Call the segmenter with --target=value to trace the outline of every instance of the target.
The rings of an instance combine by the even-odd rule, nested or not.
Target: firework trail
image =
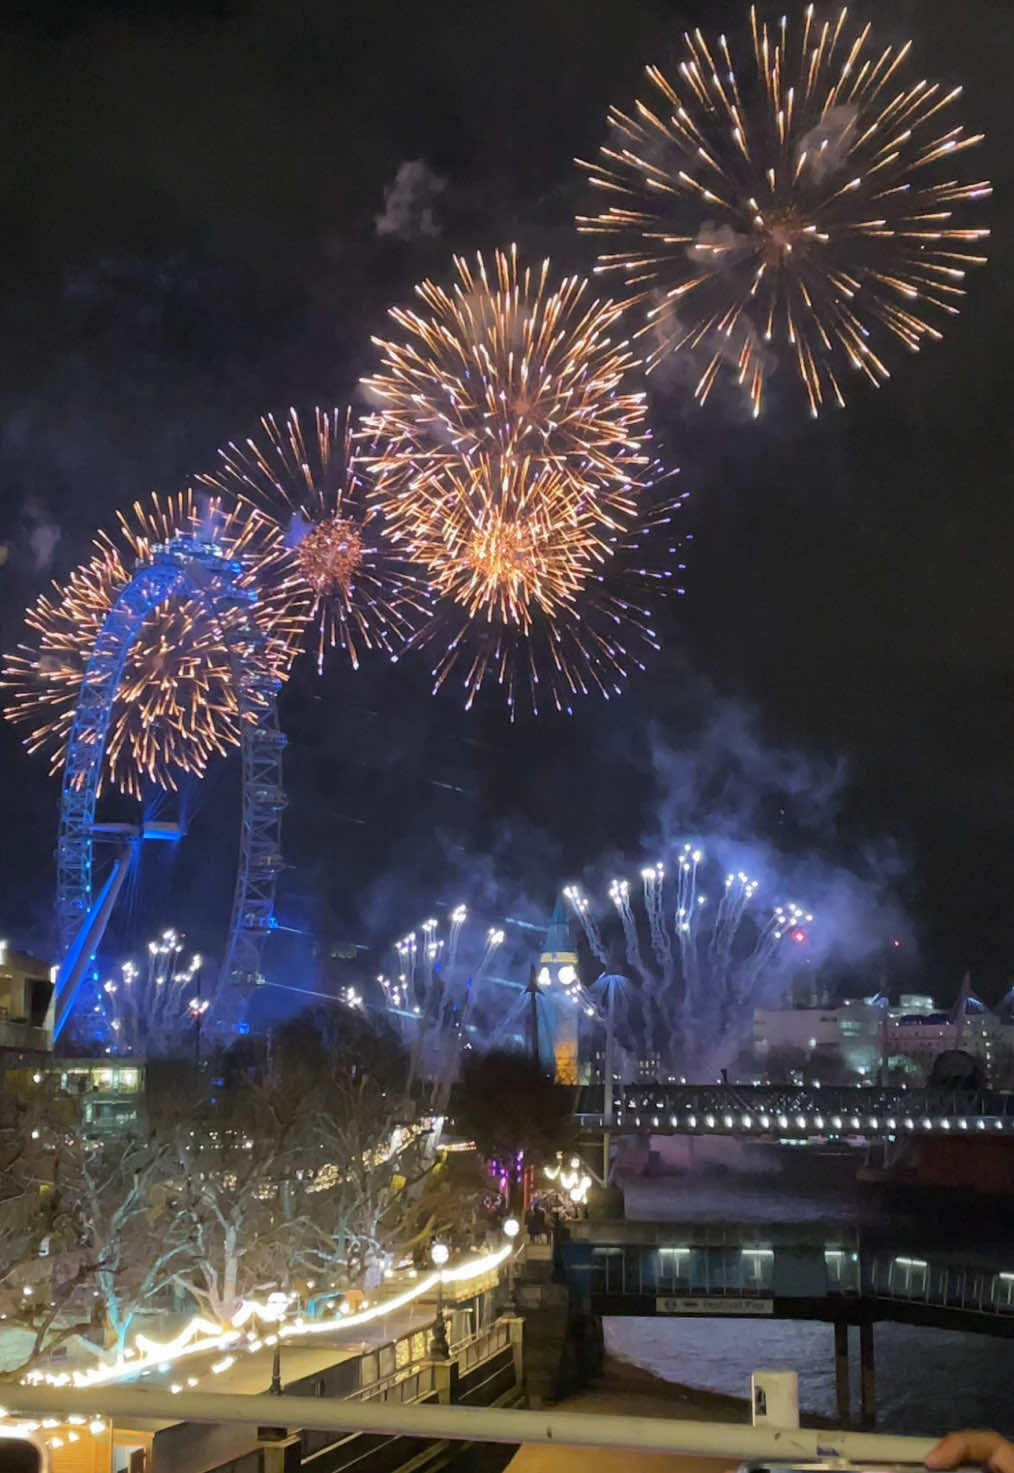
[[[633,908],[628,881],[613,879],[608,892],[621,925],[628,963],[640,983],[645,1050],[649,1057],[655,1053],[656,1034],[668,1035],[665,1063],[686,1073],[690,1067],[707,1070],[714,1058],[734,1053],[742,1032],[762,998],[774,998],[786,984],[793,943],[805,943],[812,916],[796,904],[777,905],[758,914],[753,904],[760,885],[743,871],[727,875],[718,904],[710,905],[700,883],[705,857],[703,850],[689,843],[678,849],[671,870],[661,862],[641,869],[646,928],[657,973],[645,962],[640,943],[639,918]],[[636,1032],[628,995],[622,1027]]]
[[[437,647],[434,690],[456,672],[469,707],[487,680],[500,686],[512,713],[522,698],[537,712],[542,689],[561,711],[580,694],[616,695],[626,673],[657,645],[646,591],[679,591],[680,551],[674,516],[684,498],[661,502],[653,488],[658,476],[646,422],[644,394],[632,386],[638,363],[618,334],[621,308],[589,295],[587,281],[567,276],[552,288],[548,260],[539,269],[521,268],[513,249],[497,253],[490,273],[481,255],[474,266],[456,257],[457,282],[450,291],[427,280],[416,289],[423,311],[392,310],[401,341],[377,340],[384,370],[363,383],[375,411],[363,421],[372,446],[364,457],[375,480],[370,500],[383,514],[392,544],[424,577],[439,603],[411,644]]]
[[[449,973],[453,973],[457,963],[458,952],[462,930],[468,916],[467,907],[463,904],[458,906],[450,914],[450,926],[447,950],[447,968]]]
[[[286,546],[287,555],[275,571],[292,596],[309,605],[309,622],[315,630],[318,673],[329,648],[342,648],[355,669],[364,650],[381,649],[392,655],[405,643],[426,611],[425,590],[386,545],[376,509],[367,505],[360,462],[354,450],[350,411],[314,409],[312,431],[305,434],[296,409],[291,409],[281,425],[270,414],[261,419],[261,436],[220,450],[221,469],[199,479],[216,491],[248,504],[272,520]]]
[[[484,950],[476,972],[476,980],[478,980],[487,972],[495,954],[503,944],[505,940],[505,933],[501,928],[491,927],[487,932]]]
[[[443,951],[444,943],[438,932],[439,923],[436,918],[430,918],[423,922],[420,928],[424,937],[423,946],[424,956],[431,974],[439,961]]]
[[[147,782],[175,790],[180,772],[203,776],[210,758],[240,744],[242,719],[234,665],[262,673],[265,690],[286,678],[298,645],[306,610],[285,593],[263,594],[241,609],[214,614],[196,596],[165,601],[148,616],[127,656],[110,723],[104,779],[127,794],[140,798]],[[25,619],[33,638],[3,658],[3,684],[13,693],[4,710],[8,720],[31,727],[25,744],[31,752],[47,751],[53,773],[61,768],[90,656],[104,622],[138,565],[149,563],[157,547],[179,536],[194,537],[242,564],[240,586],[252,594],[285,553],[280,539],[266,518],[224,510],[215,502],[203,503],[190,491],[134,505],[129,515],[119,514],[118,536],[98,535],[93,556],[29,608]],[[255,647],[242,633],[247,618],[255,620],[266,639]]]
[[[760,413],[767,375],[783,354],[793,362],[811,415],[829,401],[844,405],[844,373],[856,370],[877,386],[890,376],[883,354],[892,345],[916,351],[958,312],[966,270],[986,260],[975,249],[989,231],[962,223],[964,209],[992,193],[988,181],[964,182],[958,176],[958,156],[983,139],[948,119],[963,90],[908,77],[910,44],[875,46],[870,25],[853,34],[846,26],[847,10],[822,20],[809,5],[796,36],[784,18],[771,27],[750,10],[751,43],[745,68],[736,62],[725,35],[710,41],[698,30],[684,36],[686,55],[673,77],[650,65],[651,102],[637,101],[632,113],[610,109],[613,137],[596,165],[578,161],[612,201],[597,215],[578,218],[580,230],[614,237],[620,249],[600,256],[599,271],[620,273],[633,301],[645,309],[649,369],[672,353],[691,355],[701,369],[694,393],[703,404],[726,366]]]
[[[644,964],[637,929],[637,924],[631,908],[629,883],[625,880],[613,879],[608,892],[620,918],[624,936],[627,960],[643,984],[650,984],[652,979]],[[644,1014],[646,1034],[646,1047],[649,1057],[655,1053],[654,1009],[650,995],[644,997]]]
[[[616,879],[611,882],[609,894],[620,918],[625,939],[627,960],[642,979],[647,979],[648,975],[646,971],[641,953],[637,928],[630,903],[630,890],[628,881]]]
[[[414,1001],[415,995],[415,977],[417,954],[417,938],[414,930],[395,945],[399,964],[399,981],[406,996],[410,1001]]]
[[[664,866],[659,862],[653,867],[644,867],[641,872],[645,908],[649,925],[651,946],[663,972],[663,978],[668,979],[672,972],[672,952],[665,924],[663,905]]]
[[[187,1034],[206,1008],[197,995],[196,984],[202,964],[201,956],[194,954],[188,963],[181,964],[183,941],[178,931],[167,929],[148,944],[143,968],[129,958],[119,965],[118,973],[101,984],[96,1011],[101,1012],[110,1031],[113,1051],[121,1055],[139,1058],[178,1054],[184,1046]]]
[[[580,924],[592,953],[603,966],[608,965],[608,954],[605,948],[596,922],[590,910],[590,902],[577,885],[568,885],[563,888],[562,893]]]

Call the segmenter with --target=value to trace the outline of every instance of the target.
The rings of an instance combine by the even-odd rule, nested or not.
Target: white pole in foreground
[[[833,1456],[861,1462],[922,1464],[935,1440],[854,1433],[830,1429],[804,1430],[568,1412],[509,1410],[433,1404],[417,1405],[282,1395],[244,1395],[185,1392],[178,1395],[109,1385],[88,1390],[34,1386],[4,1387],[3,1395],[9,1412],[30,1416],[102,1415],[115,1421],[137,1419],[275,1426],[341,1433],[362,1432],[512,1444],[558,1444],[709,1456],[733,1462],[767,1458],[810,1460]]]

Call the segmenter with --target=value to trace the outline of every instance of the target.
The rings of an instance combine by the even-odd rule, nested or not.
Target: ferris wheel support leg
[[[53,1031],[54,1043],[58,1040],[68,1020],[76,995],[86,971],[102,941],[109,919],[139,846],[140,837],[130,839],[123,844],[114,860],[110,874],[85,918],[58,971],[55,987],[55,1015]]]

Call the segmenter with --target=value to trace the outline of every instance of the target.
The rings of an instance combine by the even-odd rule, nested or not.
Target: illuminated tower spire
[[[538,966],[537,983],[550,1005],[556,1081],[560,1083],[578,1084],[578,959],[571,934],[569,913],[561,896],[553,913]]]

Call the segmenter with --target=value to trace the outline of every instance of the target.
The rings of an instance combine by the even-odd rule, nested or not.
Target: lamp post
[[[517,1315],[518,1311],[516,1296],[514,1244],[520,1230],[520,1224],[515,1218],[511,1217],[503,1223],[503,1231],[508,1240],[511,1250],[507,1265],[508,1273],[508,1299],[505,1307],[508,1314]]]
[[[210,1005],[208,1001],[203,999],[201,990],[203,961],[201,955],[195,955],[192,964],[196,972],[196,986],[195,993],[188,1003],[188,1010],[194,1023],[194,1059],[195,1069],[200,1069],[200,1044],[201,1022]]]
[[[436,1313],[429,1350],[431,1360],[448,1360],[450,1354],[443,1308],[443,1282],[442,1271],[449,1258],[449,1249],[445,1243],[436,1240],[431,1247],[431,1258],[437,1272],[437,1290]]]

